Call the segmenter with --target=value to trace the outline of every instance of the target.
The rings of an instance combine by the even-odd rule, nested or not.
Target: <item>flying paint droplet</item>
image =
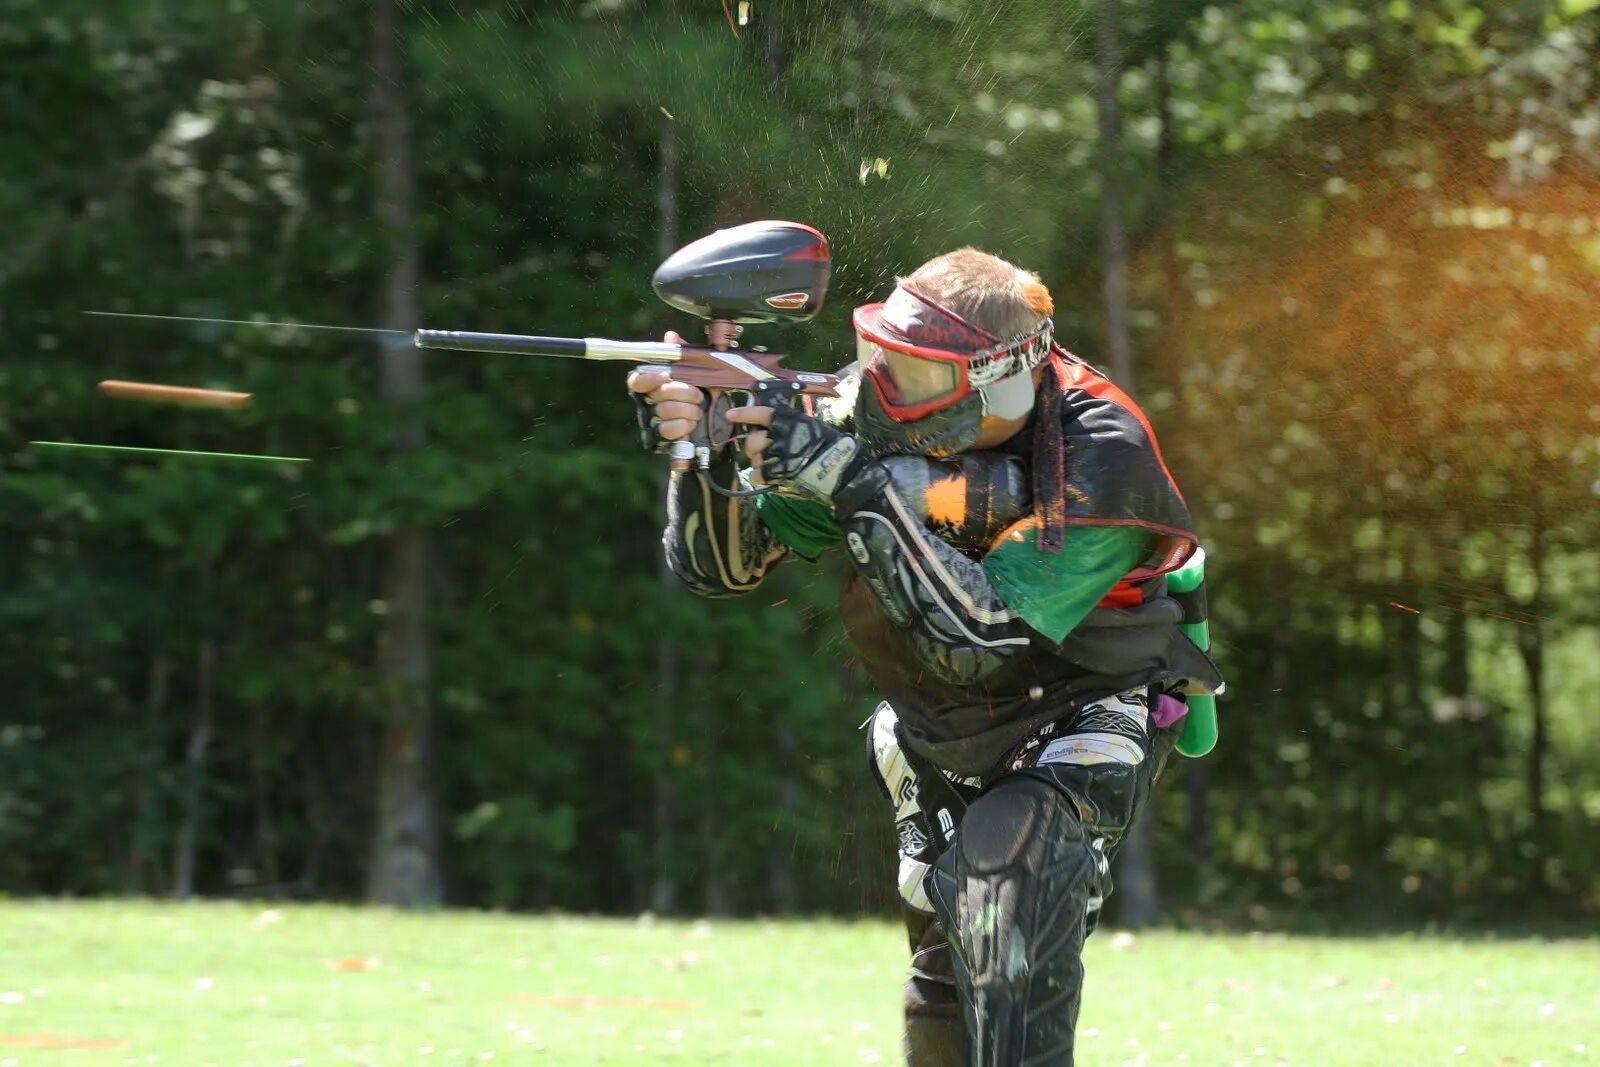
[[[139,457],[153,457],[160,456],[237,462],[296,463],[309,463],[309,458],[266,455],[210,452],[71,442],[33,441],[28,444],[31,449],[69,452],[115,454],[124,454]]]
[[[858,178],[861,184],[865,185],[869,176],[875,175],[881,179],[886,179],[889,168],[889,160],[882,157],[875,157],[872,161],[863,160],[858,171]]]

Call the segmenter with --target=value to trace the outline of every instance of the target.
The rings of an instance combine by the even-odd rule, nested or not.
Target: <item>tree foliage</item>
[[[385,245],[373,212],[366,5],[7,2],[0,28],[4,208],[0,311],[11,341],[0,385],[0,890],[169,893],[189,822],[199,891],[349,897],[360,893],[378,770],[381,543],[397,527],[430,530],[437,785],[450,901],[508,907],[641,908],[666,863],[689,910],[869,910],[891,902],[889,826],[865,773],[857,727],[872,702],[832,617],[837,561],[788,564],[744,602],[702,602],[658,580],[660,459],[639,453],[617,375],[603,366],[434,353],[420,410],[380,401],[375,343],[358,334],[94,318],[85,309],[365,325],[377,321]],[[1594,710],[1600,322],[1600,108],[1593,4],[1401,1],[1124,5],[1122,201],[1132,239],[1136,378],[1201,521],[1212,559],[1217,642],[1233,685],[1207,782],[1206,834],[1171,788],[1158,842],[1173,902],[1463,918],[1533,888],[1593,906],[1600,750],[1584,724]],[[1091,360],[1101,346],[1093,80],[1087,5],[911,0],[816,4],[762,0],[736,39],[716,3],[411,3],[404,26],[417,170],[425,326],[635,338],[683,327],[647,290],[660,243],[761,216],[802,218],[831,235],[836,266],[829,308],[816,325],[751,338],[829,370],[850,350],[847,310],[929,256],[970,241],[1040,270],[1057,295],[1059,335]],[[22,447],[35,438],[311,456],[295,469],[54,457]],[[240,415],[121,405],[93,392],[107,376],[242,389],[257,401]],[[684,650],[666,719],[658,711],[662,642]],[[660,783],[671,785],[674,852],[653,849]],[[396,452],[395,429],[416,418],[427,443]]]

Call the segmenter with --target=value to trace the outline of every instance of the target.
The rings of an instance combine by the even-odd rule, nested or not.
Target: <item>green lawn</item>
[[[249,1067],[340,1064],[826,1064],[898,1063],[898,996],[903,950],[899,933],[887,924],[818,922],[676,923],[450,913],[419,915],[331,907],[0,902],[0,1067],[46,1064]],[[1090,941],[1089,990],[1080,1026],[1081,1064],[1501,1065],[1600,1065],[1600,940],[1467,942],[1432,939],[1323,939],[1162,933],[1132,937],[1104,931]]]

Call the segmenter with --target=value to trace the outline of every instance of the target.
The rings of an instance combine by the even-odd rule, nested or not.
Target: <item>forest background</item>
[[[852,351],[847,314],[927,257],[970,242],[1039,271],[1056,295],[1058,337],[1132,387],[1154,420],[1207,541],[1216,651],[1231,681],[1214,754],[1176,763],[1123,872],[1124,920],[1311,926],[1500,924],[1576,916],[1600,907],[1600,215],[1600,5],[1593,0],[1218,0],[755,0],[746,24],[715,0],[318,0],[0,0],[0,323],[0,893],[292,897],[512,908],[708,914],[882,912],[893,907],[892,834],[856,729],[874,702],[832,618],[839,563],[789,564],[740,602],[700,602],[660,574],[661,459],[639,450],[618,367],[382,347],[362,335],[97,318],[85,310],[638,338],[693,326],[652,297],[648,278],[666,252],[717,227],[764,217],[804,220],[830,235],[836,260],[829,303],[816,323],[746,337],[830,371]],[[99,397],[103,377],[229,387],[256,395],[241,415],[149,408]],[[251,467],[39,453],[31,439],[310,456],[308,465]]]

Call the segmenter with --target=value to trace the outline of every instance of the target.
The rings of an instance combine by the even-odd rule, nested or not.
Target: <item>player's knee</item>
[[[1088,848],[1084,830],[1073,808],[1059,792],[1047,783],[1027,775],[1005,779],[979,799],[967,813],[957,837],[958,871],[965,875],[987,876],[1011,872],[1036,874],[1064,853]]]
[[[1036,944],[1079,944],[1106,891],[1108,867],[1101,844],[1086,832],[1074,805],[1048,782],[1020,774],[1006,779],[981,797],[967,813],[952,849],[940,857],[927,881],[930,902],[947,928],[957,932],[955,948],[976,977],[981,973],[987,981],[1028,970],[1003,963],[1019,951],[1026,957],[1037,951]]]

